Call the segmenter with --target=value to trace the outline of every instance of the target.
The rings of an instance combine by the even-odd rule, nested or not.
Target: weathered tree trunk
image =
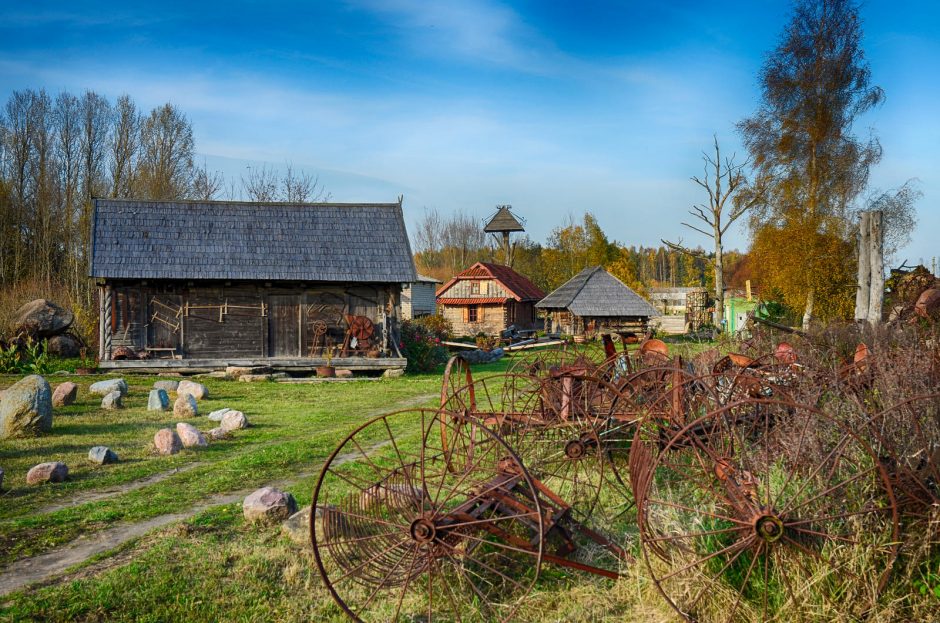
[[[724,308],[724,292],[723,269],[723,250],[721,240],[721,236],[720,231],[716,233],[715,242],[715,261],[714,265],[715,277],[715,303],[716,307],[715,320],[715,325],[719,330],[723,330]]]
[[[870,269],[871,275],[870,279],[871,287],[867,317],[868,322],[873,325],[879,324],[882,319],[882,313],[884,293],[883,236],[883,229],[882,225],[883,211],[872,211],[870,215]]]
[[[868,319],[869,305],[869,299],[871,284],[870,237],[870,215],[869,211],[863,211],[860,216],[858,239],[858,261],[856,303],[854,317],[856,321],[864,321]]]
[[[814,289],[810,289],[807,294],[805,311],[804,312],[802,323],[802,328],[804,331],[808,331],[813,318],[814,304]]]

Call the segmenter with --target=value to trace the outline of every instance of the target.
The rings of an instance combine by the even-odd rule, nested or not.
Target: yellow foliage
[[[814,316],[821,320],[850,320],[853,312],[855,293],[855,246],[834,232],[821,227],[818,219],[791,219],[782,225],[770,224],[761,227],[755,234],[751,250],[755,275],[762,293],[777,291],[782,298],[782,303],[797,311],[803,311],[810,290],[814,291]]]

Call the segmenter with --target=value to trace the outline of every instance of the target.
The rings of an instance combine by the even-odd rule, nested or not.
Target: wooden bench
[[[182,355],[178,354],[176,347],[149,347],[149,346],[144,349],[149,353],[155,354],[164,353],[169,353],[172,359],[182,359]]]

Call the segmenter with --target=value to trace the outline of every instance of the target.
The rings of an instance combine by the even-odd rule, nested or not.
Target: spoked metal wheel
[[[482,427],[458,427],[461,434],[473,434],[474,458],[460,473],[449,469],[442,452],[440,429],[454,421],[443,411],[408,410],[374,418],[354,431],[334,450],[322,470],[314,492],[311,536],[318,570],[335,601],[356,621],[487,621],[511,619],[520,598],[529,592],[538,577],[542,556],[544,518],[536,490],[520,459],[497,435]]]
[[[514,357],[513,361],[507,371],[510,374],[526,375],[541,378],[545,377],[553,370],[567,369],[572,370],[580,370],[582,374],[591,375],[599,364],[596,353],[584,345],[568,344],[564,346],[531,352],[522,351]]]
[[[631,456],[631,475],[635,482],[644,557],[657,588],[676,611],[690,621],[829,620],[840,617],[859,618],[872,607],[896,556],[898,525],[897,511],[890,481],[876,454],[862,438],[832,418],[814,409],[777,401],[755,400],[724,406],[662,440],[648,434],[644,443],[635,443],[636,460]]]

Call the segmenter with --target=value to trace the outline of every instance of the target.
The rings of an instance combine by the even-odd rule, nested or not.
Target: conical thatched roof
[[[551,310],[565,310],[582,317],[648,317],[660,315],[658,311],[646,300],[600,266],[586,268],[536,304],[536,308]]]

